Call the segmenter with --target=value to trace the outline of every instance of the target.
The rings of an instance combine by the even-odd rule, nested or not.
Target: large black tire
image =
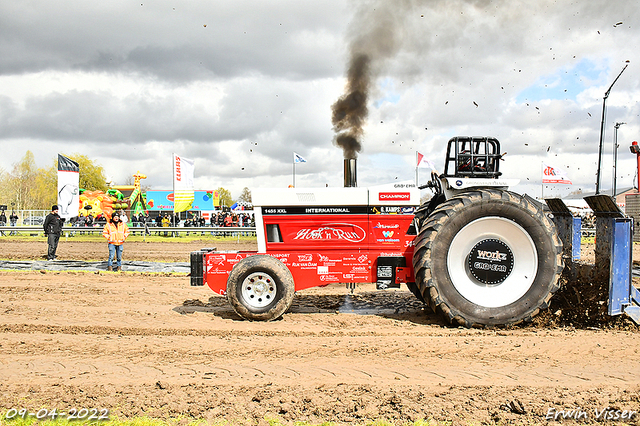
[[[407,282],[406,284],[409,291],[419,300],[424,303],[427,303],[423,296],[422,295],[419,288],[415,282]]]
[[[434,311],[441,311],[450,323],[457,323],[467,327],[515,324],[522,321],[529,321],[542,309],[548,308],[549,300],[559,287],[558,280],[563,269],[562,244],[557,235],[554,224],[544,213],[540,204],[512,192],[493,189],[484,189],[465,192],[451,198],[438,207],[423,223],[416,241],[413,260],[417,286]]]
[[[274,320],[282,316],[291,306],[295,292],[294,282],[290,270],[279,260],[269,255],[253,255],[245,258],[236,264],[229,275],[226,292],[228,300],[235,311],[241,316],[249,320],[266,321]]]

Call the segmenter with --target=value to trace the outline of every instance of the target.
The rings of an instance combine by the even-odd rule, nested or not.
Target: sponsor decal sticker
[[[396,229],[400,227],[400,225],[396,223],[397,224],[381,224],[379,221],[374,227],[374,229]]]
[[[278,253],[276,254],[268,254],[271,256],[278,259],[279,260],[285,264],[289,262],[289,254]]]
[[[311,262],[307,262],[299,263],[293,262],[292,265],[292,267],[298,267],[302,269],[315,269],[318,265],[317,263]]]
[[[332,259],[328,256],[327,256],[320,254],[319,255],[319,260],[322,262],[332,262],[330,263],[340,262],[343,260],[349,260],[347,259]]]
[[[207,265],[211,266],[212,265],[221,265],[226,261],[226,257],[223,255],[211,255],[207,257]]]
[[[410,199],[410,193],[408,192],[382,192],[380,193],[379,194],[379,201],[409,201]]]
[[[216,269],[211,268],[207,270],[207,273],[210,275],[228,275],[230,272],[230,270],[215,268]]]
[[[332,275],[321,275],[320,277],[320,281],[327,282],[338,282],[340,281],[338,276]]]

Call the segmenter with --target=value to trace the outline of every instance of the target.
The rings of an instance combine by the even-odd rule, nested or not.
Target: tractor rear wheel
[[[492,189],[482,189],[463,193],[451,198],[436,208],[423,223],[416,241],[413,260],[417,286],[434,311],[441,310],[449,322],[456,322],[467,327],[479,325],[507,325],[530,320],[542,309],[547,309],[550,298],[559,287],[558,280],[563,268],[562,257],[562,244],[557,235],[554,224],[544,213],[541,205],[526,197],[507,191]]]
[[[281,317],[288,309],[292,303],[295,291],[293,278],[289,270],[280,260],[268,255],[254,255],[245,258],[236,264],[229,275],[226,292],[228,300],[235,311],[241,316],[249,320],[270,321]]]

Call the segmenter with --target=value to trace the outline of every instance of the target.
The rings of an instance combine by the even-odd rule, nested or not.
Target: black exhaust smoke
[[[335,134],[334,144],[342,148],[344,161],[344,187],[356,187],[356,159],[362,148],[364,128],[369,112],[367,106],[375,78],[382,70],[385,61],[395,56],[400,47],[405,20],[414,14],[410,13],[415,7],[414,0],[403,0],[396,2],[373,0],[373,2],[363,2],[356,14],[348,32],[349,56],[345,92],[332,106],[332,123]]]
[[[344,187],[357,187],[357,156],[362,147],[361,140],[363,133],[363,129],[368,113],[367,104],[369,84],[369,60],[367,55],[358,55],[352,59],[348,73],[347,92],[335,102],[332,108],[332,121],[336,134],[334,143],[343,149],[344,163]]]
[[[336,133],[335,140],[335,144],[343,149],[344,159],[355,159],[362,148],[361,141],[363,133],[363,129],[368,113],[367,105],[370,80],[369,63],[369,57],[364,54],[353,56],[348,71],[346,93],[335,102],[332,107],[332,124]]]

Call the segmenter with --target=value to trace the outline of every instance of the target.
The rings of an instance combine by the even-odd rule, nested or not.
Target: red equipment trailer
[[[204,250],[192,253],[191,264],[202,264],[202,271],[192,271],[192,285],[207,285],[216,293],[227,296],[240,315],[250,319],[268,320],[277,318],[285,311],[277,299],[293,297],[293,291],[335,283],[376,283],[379,289],[395,287],[414,281],[411,264],[416,233],[413,225],[414,213],[420,202],[420,190],[412,183],[400,183],[372,188],[258,189],[252,193],[259,251],[216,252]],[[228,289],[228,285],[238,275],[243,275],[240,282]],[[247,268],[248,273],[234,273]],[[291,301],[285,301],[286,309]]]

